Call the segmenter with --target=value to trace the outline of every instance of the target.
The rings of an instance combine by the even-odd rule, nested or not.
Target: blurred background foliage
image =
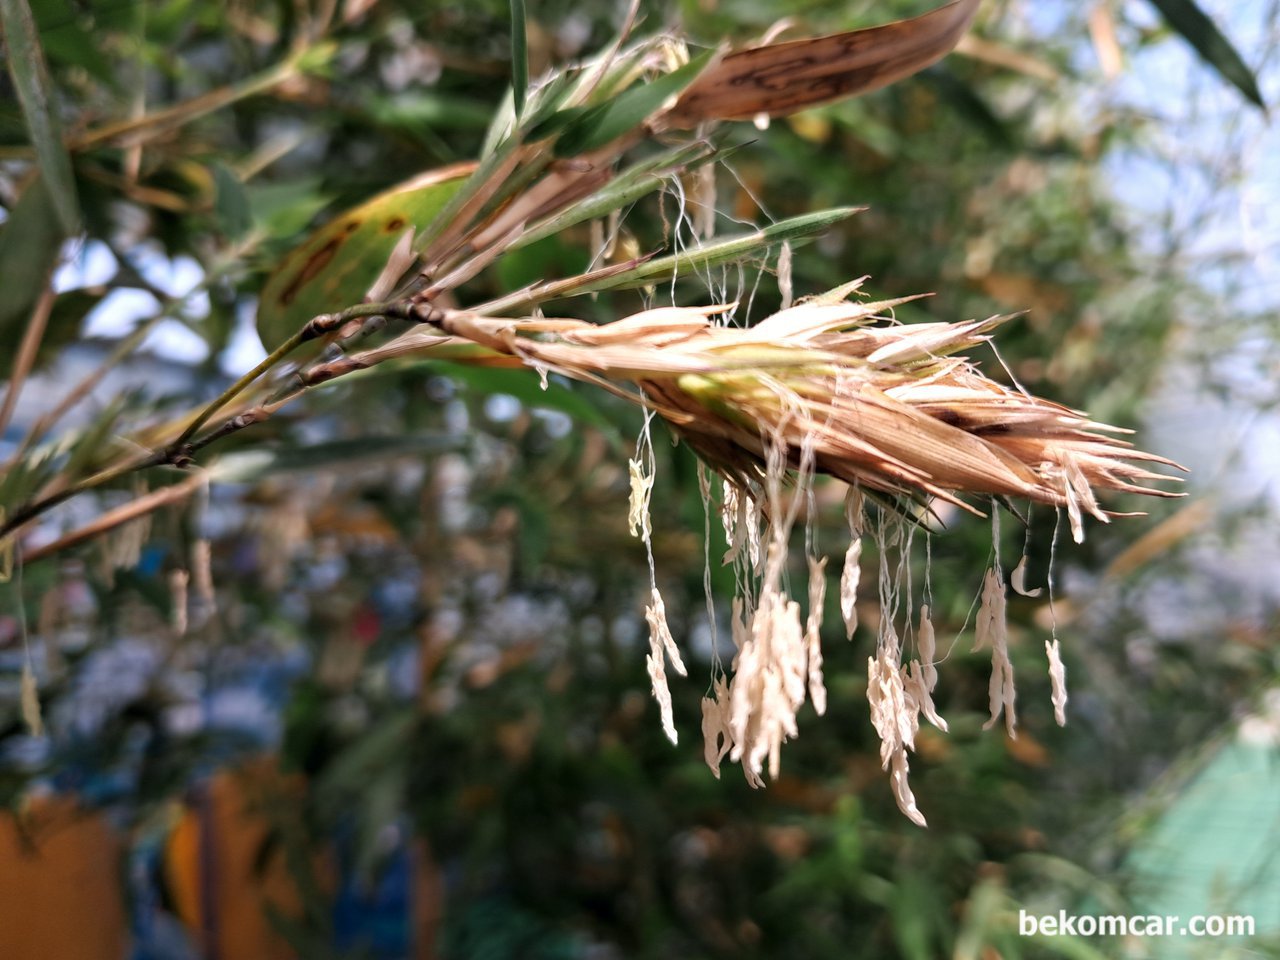
[[[1100,941],[1019,937],[1016,912],[1164,912],[1179,876],[1185,912],[1240,913],[1246,888],[1276,889],[1277,811],[1270,769],[1280,728],[1274,697],[1280,592],[1275,464],[1278,288],[1257,271],[1280,250],[1273,212],[1236,235],[1229,225],[1267,206],[1247,159],[1270,141],[1237,68],[1200,34],[1178,37],[1190,4],[1049,4],[988,2],[960,53],[894,87],[752,130],[717,176],[721,220],[761,221],[852,202],[869,208],[795,255],[796,294],[817,292],[866,273],[875,297],[934,291],[899,317],[950,320],[1027,309],[998,341],[1006,371],[1033,392],[1140,429],[1144,445],[1193,467],[1192,497],[1054,548],[1053,518],[1001,525],[1005,562],[1026,546],[1031,584],[1054,574],[1058,600],[1010,598],[1010,641],[1020,689],[1020,738],[982,732],[988,667],[963,631],[991,549],[990,525],[960,516],[929,543],[936,624],[951,647],[937,700],[952,733],[921,732],[914,788],[931,826],[922,832],[898,814],[881,773],[865,703],[866,634],[825,637],[829,715],[806,715],[777,782],[756,793],[732,767],[717,781],[702,764],[697,702],[715,650],[726,656],[729,579],[714,517],[708,546],[692,454],[662,445],[654,505],[656,562],[673,627],[694,667],[673,690],[681,746],[663,738],[643,667],[646,559],[626,530],[626,454],[641,422],[634,410],[601,393],[520,373],[423,362],[349,379],[219,448],[226,470],[207,490],[83,547],[28,564],[0,592],[0,786],[15,844],[0,898],[0,945],[29,945],[43,922],[16,872],[25,846],[68,835],[55,796],[106,816],[112,837],[120,940],[74,932],[87,956],[188,957],[1031,957],[1279,955],[1280,911],[1259,900],[1255,940]],[[62,452],[91,459],[125,411],[150,415],[209,396],[262,355],[253,332],[254,298],[274,263],[313,226],[418,171],[473,156],[510,81],[509,6],[497,0],[462,3],[30,0],[75,184],[73,210],[37,172],[14,86],[0,86],[0,341],[16,350],[46,275],[57,289],[37,363],[1,439],[9,494],[20,503],[19,442],[71,385],[102,363],[111,371],[67,417]],[[644,7],[644,30],[680,24],[694,41],[748,40],[786,14],[799,34],[848,29],[924,12],[929,3],[692,0]],[[529,60],[534,74],[605,46],[623,13],[611,2],[529,3]],[[581,269],[590,242],[587,228],[515,253],[473,292]],[[1278,96],[1276,5],[1259,2],[1218,21]],[[137,493],[129,484],[72,501],[26,535],[35,548]],[[1072,686],[1069,726],[1053,726],[1041,651],[1055,615]],[[623,241],[651,250],[681,212],[676,190],[628,212]],[[748,294],[753,319],[779,305],[774,278],[730,271],[709,278],[713,293]],[[186,635],[176,632],[174,577],[208,549],[214,593],[193,592]],[[30,648],[47,730],[33,737],[21,717],[19,675]],[[819,550],[843,551],[838,489],[820,491]],[[635,311],[640,295],[616,292],[573,307],[596,320]],[[1212,856],[1251,830],[1257,867],[1233,874]],[[1172,841],[1187,857],[1151,848],[1188,795],[1199,811]],[[1213,779],[1224,756],[1245,771]],[[702,585],[709,555],[713,620]],[[83,224],[68,242],[64,214]]]

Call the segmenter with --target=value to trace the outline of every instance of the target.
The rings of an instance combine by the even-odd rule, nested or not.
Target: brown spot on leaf
[[[406,218],[397,215],[387,222],[383,228],[384,232],[389,233],[395,233],[403,229],[407,224]]]
[[[343,243],[343,239],[332,239],[310,256],[279,297],[279,304],[283,307],[287,307],[293,302],[302,286],[311,280],[330,263]]]

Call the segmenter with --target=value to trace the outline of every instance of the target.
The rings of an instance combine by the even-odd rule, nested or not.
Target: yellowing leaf
[[[275,348],[315,315],[335,311],[361,302],[382,271],[401,237],[410,226],[420,231],[427,227],[475,168],[467,162],[431,171],[391,188],[339,216],[312,234],[305,242],[286,255],[263,287],[258,310],[258,331],[268,351]]]

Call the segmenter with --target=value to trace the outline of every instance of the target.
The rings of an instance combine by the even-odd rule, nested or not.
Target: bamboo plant
[[[918,18],[843,34],[697,52],[670,32],[635,38],[635,7],[615,42],[599,56],[530,82],[521,19],[513,16],[513,85],[477,159],[424,173],[334,218],[282,259],[261,290],[257,324],[269,355],[211,402],[167,422],[131,424],[111,417],[62,456],[54,419],[36,425],[0,474],[0,556],[5,570],[61,552],[219,480],[216,442],[261,423],[313,389],[378,365],[433,358],[568,377],[624,397],[664,422],[702,461],[704,497],[718,499],[742,590],[734,602],[735,660],[716,675],[702,709],[706,759],[716,774],[725,756],[740,763],[753,786],[779,773],[779,745],[797,734],[796,711],[808,699],[820,714],[825,705],[820,634],[826,559],[810,554],[807,618],[783,585],[791,534],[819,476],[846,483],[850,539],[838,585],[848,635],[854,632],[863,535],[881,542],[880,592],[887,611],[898,588],[882,557],[895,544],[904,550],[942,504],[981,514],[987,503],[1029,501],[1065,510],[1073,537],[1082,539],[1086,518],[1110,520],[1097,495],[1121,492],[1170,497],[1151,466],[1172,464],[1123,442],[1120,430],[986,376],[970,357],[1011,317],[899,324],[893,310],[914,297],[871,302],[860,294],[861,280],[790,303],[792,253],[859,210],[851,206],[804,214],[727,237],[715,233],[715,177],[735,122],[768,120],[886,85],[931,65],[956,45],[977,13],[978,0],[956,0]],[[937,677],[932,625],[927,607],[882,617],[868,666],[870,711],[900,808],[924,824],[906,779],[919,717],[946,729],[931,700]],[[552,276],[477,303],[467,284],[517,250],[584,224],[596,224],[592,268],[566,276]],[[175,468],[193,471],[194,480],[159,487],[48,543],[24,543],[33,522],[72,497]],[[748,326],[738,302],[690,303],[685,281],[721,265],[751,265],[777,276],[786,307]],[[689,202],[696,231],[674,229],[667,249],[623,252],[614,242],[620,212],[675,185]],[[976,636],[992,649],[991,714],[1014,732],[1013,678],[1003,630],[1004,576],[998,560],[985,579]],[[665,670],[686,671],[655,581],[646,615],[652,633],[647,668],[669,737],[677,739]],[[641,290],[654,306],[602,325],[556,315],[570,299],[629,288]],[[652,549],[647,497],[654,482],[648,418],[631,467],[631,529]],[[52,298],[37,297],[0,420],[6,420],[22,384],[22,360],[37,347]],[[34,188],[57,192],[65,141],[51,134]],[[1056,641],[1046,646],[1056,715],[1064,723],[1066,694]],[[80,142],[128,144],[148,131],[126,125]],[[29,122],[48,117],[35,90],[24,105]],[[312,51],[300,50],[288,70],[303,70]],[[916,638],[912,658],[898,633]],[[76,211],[58,210],[71,231]]]

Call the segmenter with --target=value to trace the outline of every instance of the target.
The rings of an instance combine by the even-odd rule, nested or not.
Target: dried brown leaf
[[[689,127],[706,120],[752,118],[759,115],[778,116],[882,87],[919,71],[940,59],[956,45],[977,10],[979,0],[958,0],[919,17],[846,33],[760,46],[729,54],[707,68],[685,91],[665,119],[670,126]]]

